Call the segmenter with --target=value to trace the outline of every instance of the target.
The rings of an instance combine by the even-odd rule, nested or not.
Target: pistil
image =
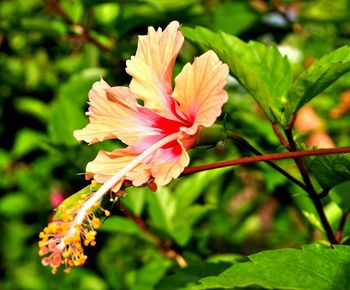
[[[95,237],[96,233],[95,229],[99,227],[100,223],[93,211],[96,206],[99,207],[99,204],[105,194],[119,182],[122,181],[123,177],[146,159],[157,150],[179,138],[178,133],[174,133],[163,138],[148,148],[134,159],[100,187],[96,192],[90,195],[73,210],[67,209],[65,217],[62,221],[53,221],[40,234],[41,241],[39,243],[40,250],[39,254],[43,256],[43,265],[49,265],[53,268],[52,272],[56,273],[57,269],[61,264],[65,265],[65,272],[69,272],[71,266],[83,266],[87,257],[83,254],[82,241],[85,246],[90,245],[95,245]],[[108,211],[103,210],[106,216],[110,215]]]

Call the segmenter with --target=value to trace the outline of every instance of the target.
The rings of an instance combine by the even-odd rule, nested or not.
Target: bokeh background
[[[96,247],[87,250],[89,257],[86,267],[75,269],[69,274],[52,275],[49,268],[42,266],[37,251],[38,234],[47,223],[59,202],[88,184],[83,175],[86,163],[94,158],[99,149],[112,149],[122,144],[112,141],[91,146],[80,144],[73,138],[72,131],[86,125],[87,94],[93,83],[102,76],[110,85],[127,85],[131,79],[125,72],[125,61],[136,52],[137,34],[147,34],[147,26],[164,27],[173,20],[177,20],[184,26],[203,26],[216,31],[221,30],[237,36],[246,41],[251,40],[277,45],[282,53],[287,55],[295,76],[316,59],[342,45],[350,44],[350,0],[283,1],[251,0],[241,1],[205,0],[1,0],[0,5],[0,213],[0,290],[33,289],[101,290],[114,289],[172,289],[163,287],[160,279],[180,266],[183,257],[191,266],[210,261],[233,261],[245,255],[265,249],[298,246],[323,237],[302,214],[300,208],[310,206],[302,193],[282,176],[263,164],[216,170],[181,178],[154,193],[145,188],[129,188],[127,197],[119,203],[106,205],[113,215],[105,221],[98,235]],[[298,118],[298,139],[308,145],[345,146],[350,145],[350,75],[347,74],[314,100]],[[238,133],[265,152],[279,151],[279,144],[268,122],[253,100],[233,78],[227,86],[230,96],[219,122]],[[214,148],[198,148],[191,151],[192,165],[235,158],[248,153],[225,141]],[[186,41],[178,57],[174,75],[179,72],[185,63],[202,53],[197,47]],[[291,161],[286,160],[278,163],[293,174],[297,172]],[[169,257],[172,250],[182,257],[175,259]],[[333,209],[335,224],[338,212]]]

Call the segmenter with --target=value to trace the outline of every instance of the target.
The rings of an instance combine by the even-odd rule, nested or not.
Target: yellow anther
[[[92,220],[92,226],[95,228],[99,228],[101,223],[99,219],[96,217],[95,216]]]
[[[45,246],[46,246],[46,241],[39,241],[38,244],[39,248],[41,248]],[[40,255],[40,252],[39,253]]]
[[[79,260],[74,260],[73,263],[74,266],[78,266],[82,265],[82,262]]]
[[[64,271],[64,273],[70,273],[71,272],[71,268],[65,268]]]
[[[62,257],[65,258],[71,257],[69,256],[72,254],[72,250],[73,249],[69,248],[67,250],[62,253]]]
[[[41,262],[45,265],[48,265],[52,267],[52,274],[56,274],[60,265],[62,265],[64,273],[69,273],[74,266],[82,266],[88,257],[84,255],[84,250],[83,246],[96,245],[95,237],[96,235],[94,228],[99,228],[101,224],[100,219],[96,217],[94,212],[98,207],[103,212],[105,216],[109,216],[110,212],[101,208],[99,201],[93,207],[83,212],[85,216],[83,221],[78,223],[75,220],[78,213],[81,209],[81,205],[90,197],[92,193],[81,195],[81,200],[76,201],[68,208],[65,206],[60,207],[61,213],[61,221],[54,221],[48,224],[39,235],[40,241],[38,242],[39,248],[39,255],[43,257]]]

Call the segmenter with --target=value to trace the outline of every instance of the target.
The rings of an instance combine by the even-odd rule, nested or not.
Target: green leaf
[[[226,172],[233,169],[228,167],[226,168],[221,168],[219,169],[200,172],[193,175],[187,177],[181,180],[174,189],[174,193],[176,200],[176,212],[180,212],[184,210],[194,202],[201,194],[205,193],[209,185],[216,180]]]
[[[77,145],[78,141],[73,136],[73,131],[82,128],[88,121],[82,112],[88,100],[88,93],[95,81],[97,81],[104,71],[97,68],[91,68],[79,72],[72,76],[68,82],[64,84],[59,88],[58,97],[52,103],[49,127],[49,131],[51,139],[54,144]]]
[[[307,167],[312,173],[322,187],[327,190],[330,189],[336,185],[350,179],[350,154],[336,154],[332,155],[318,156],[308,158],[306,163]]]
[[[89,271],[88,270],[83,268],[78,268],[80,269],[76,269],[76,271],[72,271],[71,276],[63,280],[62,275],[60,278],[59,282],[56,283],[60,285],[61,287],[62,283],[62,280],[66,281],[64,282],[68,290],[69,289],[74,288],[78,289],[91,290],[107,290],[108,288],[106,281],[96,273]],[[50,286],[46,288],[56,289],[58,288],[52,288],[52,286]],[[75,285],[80,285],[78,286],[73,286]],[[70,282],[65,282],[68,281]]]
[[[86,121],[80,108],[80,107],[74,104],[68,100],[61,98],[53,102],[51,109],[51,116],[49,124],[49,131],[51,140],[54,144],[77,145],[78,141],[74,138],[73,133],[74,130],[79,129],[85,125]]]
[[[142,232],[140,228],[133,222],[129,220],[124,217],[117,216],[113,216],[108,218],[107,218],[100,230],[100,231],[107,232],[118,232],[128,234],[134,234],[138,235]]]
[[[312,100],[317,95],[342,76],[350,70],[350,46],[344,46],[326,55],[319,60],[314,62],[307,70],[303,71],[293,83],[287,95],[288,101],[290,102],[292,111],[295,112],[299,110],[302,106]]]
[[[100,77],[105,74],[105,70],[98,68],[88,68],[77,72],[71,76],[68,82],[64,83],[59,87],[58,92],[58,99],[64,99],[71,102],[72,105],[84,106],[88,101],[88,93],[92,86],[94,82],[99,81]],[[90,59],[84,61],[91,61]],[[66,60],[70,62],[70,59]],[[93,56],[90,57],[93,58]]]
[[[0,215],[5,216],[11,217],[14,216],[18,216],[24,213],[26,213],[33,209],[33,205],[28,197],[29,196],[26,196],[21,193],[8,193],[8,194],[0,198]]]
[[[148,195],[148,191],[147,187],[138,188],[134,187],[129,187],[127,188],[126,189],[127,195],[122,199],[122,203],[126,205],[136,216],[140,216],[142,213],[144,206],[146,198],[147,193]]]
[[[170,191],[165,187],[159,187],[156,192],[151,192],[153,191],[148,190],[147,196],[148,200],[148,208],[152,223],[157,227],[165,231],[170,232],[173,228],[173,218],[175,214],[175,207],[176,205],[175,200]]]
[[[17,110],[21,112],[27,113],[35,117],[42,122],[47,122],[49,116],[48,105],[42,101],[34,98],[28,97],[21,97],[16,101],[15,105]]]
[[[320,231],[324,233],[324,230],[320,221],[319,216],[312,201],[308,195],[304,192],[300,193],[296,193],[293,197],[297,205],[300,210],[310,223],[311,224]]]
[[[228,263],[211,263],[201,262],[203,263],[190,265],[184,269],[178,269],[175,273],[165,277],[156,285],[155,290],[171,290],[175,289],[180,290],[188,290],[192,289],[192,286],[196,284],[198,280],[204,277],[211,275],[217,275],[226,269],[227,269],[230,264]]]
[[[0,148],[0,172],[3,172],[9,165],[10,167],[11,162],[11,158],[10,154],[5,150],[6,149]]]
[[[106,219],[103,223],[103,224],[99,230],[99,231],[103,232],[114,233],[119,233],[135,235],[151,243],[155,243],[154,239],[153,239],[148,235],[143,232],[134,222],[124,217],[114,216]]]
[[[231,34],[236,35],[244,31],[253,25],[257,21],[258,17],[256,13],[251,9],[248,2],[244,3],[240,2],[234,3],[227,2],[221,4],[223,5],[218,5],[214,11],[214,25],[216,29]],[[236,17],[232,17],[233,14]]]
[[[150,261],[138,271],[136,278],[135,285],[133,285],[132,290],[152,290],[154,285],[162,278],[167,270],[171,264],[171,261],[162,256],[154,255]]]
[[[81,18],[83,14],[83,8],[84,8],[83,4],[79,1],[75,1],[63,0],[60,4],[66,13],[68,13],[69,17],[72,18],[75,23],[78,23]]]
[[[189,207],[178,212],[176,216],[173,219],[173,225],[174,229],[170,233],[170,234],[180,246],[186,245],[192,235],[193,230],[193,226],[201,217],[214,208],[212,205],[201,205],[197,204]]]
[[[228,64],[231,73],[238,81],[255,99],[261,107],[270,121],[285,124],[288,122],[291,116],[291,112],[288,106],[286,94],[291,84],[291,70],[290,65],[286,57],[282,57],[278,50],[275,46],[269,46],[253,41],[247,43],[234,36],[222,32],[216,33],[202,27],[191,28],[183,27],[182,31],[187,38],[200,46],[204,49],[211,49],[215,51],[224,62]]]
[[[104,4],[95,5],[93,8],[95,14],[96,20],[97,21],[103,24],[107,24],[112,22],[117,18],[120,11],[120,7],[118,3],[102,3]]]
[[[14,157],[19,158],[39,148],[41,148],[42,144],[46,142],[46,136],[43,134],[37,131],[27,128],[23,128],[25,129],[22,129],[17,133],[15,142],[11,152],[12,153]]]
[[[311,245],[309,246],[304,246],[302,250],[296,249],[282,249],[265,251],[249,256],[250,262],[237,263],[216,277],[207,277],[200,280],[201,285],[191,289],[212,289],[216,288],[233,289],[237,287],[259,286],[268,289],[310,290],[328,290],[349,289],[350,275],[349,263],[350,263],[350,246],[336,246],[333,248],[325,248],[319,245]]]
[[[339,184],[334,187],[330,190],[329,194],[332,200],[341,208],[345,211],[349,211],[350,209],[350,180]]]
[[[47,19],[39,18],[40,17],[35,18],[31,17],[32,18],[25,18],[21,19],[20,23],[24,30],[30,31],[34,31],[43,33],[44,35],[48,35],[56,37],[62,37],[66,32],[66,25],[61,21],[52,19],[48,22]]]

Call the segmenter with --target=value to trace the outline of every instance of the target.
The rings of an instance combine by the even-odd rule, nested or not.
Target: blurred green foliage
[[[161,0],[59,0],[5,0],[0,3],[0,184],[1,270],[0,289],[69,289],[96,290],[119,289],[152,289],[159,283],[159,290],[169,284],[160,281],[166,274],[179,269],[176,261],[163,254],[159,248],[177,249],[194,270],[188,272],[198,278],[218,274],[228,267],[226,263],[242,260],[243,256],[266,249],[297,246],[314,241],[322,235],[313,225],[319,224],[312,205],[303,192],[284,177],[264,164],[258,164],[203,172],[175,180],[168,186],[153,192],[146,188],[127,188],[128,196],[118,204],[110,205],[113,216],[105,220],[97,238],[97,246],[88,250],[89,259],[85,267],[74,269],[70,275],[59,273],[53,277],[49,269],[42,266],[37,251],[38,234],[48,222],[55,206],[55,192],[67,197],[88,185],[81,174],[100,148],[110,149],[121,144],[112,141],[91,146],[80,144],[73,138],[72,131],[83,127],[87,122],[84,112],[87,107],[87,95],[92,83],[102,76],[109,84],[126,86],[131,80],[124,70],[126,60],[136,52],[137,34],[146,34],[147,26],[164,27],[172,20],[178,20],[185,27],[203,26],[215,31],[220,30],[246,41],[253,40],[267,44],[276,44],[282,54],[287,54],[293,78],[317,59],[343,45],[350,44],[350,0],[285,1]],[[257,106],[253,98],[233,78],[227,86],[230,96],[220,123],[240,134],[265,153],[279,151],[279,141],[273,133],[270,123]],[[350,142],[350,115],[344,100],[350,89],[349,72],[310,102],[323,123],[322,128],[337,146],[348,146]],[[198,148],[191,151],[191,164],[201,164],[239,157],[248,153],[227,142],[214,148]],[[175,74],[203,50],[187,41],[179,56]],[[326,198],[327,213],[335,229],[342,213],[338,205]],[[333,190],[334,201],[348,209],[348,198],[340,196],[350,187],[347,182]],[[148,233],[140,229],[126,212],[143,220],[147,228],[159,239],[160,244]],[[292,160],[283,160],[278,164],[297,176],[297,171]],[[298,137],[299,143],[306,142],[310,136],[300,131]],[[203,269],[198,265],[207,263],[212,266]],[[346,225],[344,235],[350,234],[350,228]],[[312,160],[313,167],[318,169],[317,160]],[[338,173],[333,176],[344,182]],[[322,172],[318,186],[322,185]]]

